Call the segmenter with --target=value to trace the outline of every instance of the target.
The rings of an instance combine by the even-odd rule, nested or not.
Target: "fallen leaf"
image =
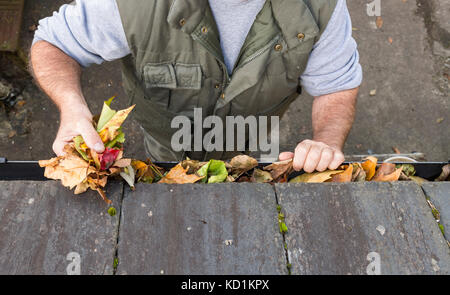
[[[378,29],[380,29],[383,25],[383,20],[381,16],[377,16],[376,19],[376,24]]]
[[[108,137],[108,141],[113,139],[119,134],[118,130],[129,114],[133,109],[136,106],[134,105],[124,110],[117,111],[110,120],[107,121],[107,122],[100,131],[101,133],[103,130],[107,130]]]
[[[293,170],[293,159],[288,159],[290,160],[286,160],[278,162],[265,166],[263,169],[270,172],[272,177],[275,181],[277,181],[284,176],[286,176],[290,174]]]
[[[227,172],[226,166],[224,162],[219,160],[211,160],[208,162],[199,169],[196,174],[201,177],[203,178],[202,182],[213,183],[217,183],[224,182],[226,179],[228,175],[228,170]]]
[[[414,165],[410,164],[404,164],[396,166],[396,168],[402,168],[402,173],[403,173],[408,177],[415,175],[416,171]]]
[[[348,165],[348,166],[344,171],[343,173],[336,174],[332,176],[331,181],[332,182],[351,182],[352,180],[353,165]]]
[[[190,183],[194,183],[203,178],[205,178],[203,176],[199,176],[195,174],[189,174],[191,175],[186,174],[186,173],[188,169],[187,168],[183,168],[180,163],[179,163],[168,172],[159,182],[160,183],[175,183],[179,184]]]
[[[332,176],[336,174],[342,173],[345,171],[339,170],[328,170],[323,172],[305,173],[300,175],[290,180],[289,183],[322,183],[332,178]]]
[[[121,169],[120,175],[128,184],[132,190],[134,190],[135,176],[135,169],[134,171],[133,166],[130,165]]]
[[[273,181],[273,179],[270,172],[261,170],[256,168],[253,171],[253,173],[250,179],[251,182],[260,183],[268,183],[272,181]]]
[[[421,185],[426,182],[427,182],[429,181],[425,179],[417,176],[409,176],[409,180],[410,179],[419,185]]]
[[[372,179],[375,174],[376,170],[377,162],[377,158],[373,157],[374,156],[370,156],[364,159],[367,160],[361,164],[361,165],[364,170],[366,174],[366,180],[369,181]]]
[[[440,175],[435,181],[443,181],[450,180],[450,164],[448,164],[442,167],[442,171]]]
[[[258,164],[257,160],[249,156],[245,155],[239,155],[232,158],[229,163],[231,166],[231,173],[234,178],[238,178],[240,176],[244,173],[252,169],[258,165]]]
[[[188,174],[191,174],[197,172],[201,167],[207,163],[208,162],[201,162],[197,160],[192,160],[188,158],[187,159],[182,161],[181,164],[183,167],[184,168],[188,168]]]
[[[113,164],[116,160],[120,152],[118,149],[106,148],[104,152],[102,154],[98,154],[98,156],[100,163],[100,168],[101,170],[105,170],[112,166]]]
[[[375,89],[374,89],[370,91],[369,94],[371,96],[375,96],[377,94],[377,90]]]
[[[394,153],[399,154],[401,154],[400,150],[398,148],[394,147],[392,147],[392,151],[393,149]]]
[[[402,168],[396,168],[395,164],[389,163],[383,163],[378,169],[372,180],[374,181],[385,182],[397,181],[399,178],[402,172]]]
[[[114,167],[118,167],[121,168],[126,167],[130,165],[131,165],[131,161],[133,160],[129,159],[121,158],[123,159],[116,160],[112,166]]]

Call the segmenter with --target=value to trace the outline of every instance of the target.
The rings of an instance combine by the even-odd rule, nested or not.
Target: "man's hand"
[[[344,156],[342,149],[353,122],[358,88],[357,88],[320,96],[314,98],[312,113],[313,140],[305,140],[298,144],[294,153],[290,152],[284,152],[279,155],[279,160],[285,160],[293,158],[293,168],[298,171],[302,169],[307,173],[311,173],[315,171],[323,171],[327,169],[335,170],[341,165],[344,160]]]
[[[293,166],[294,170],[299,171],[302,169],[307,173],[311,173],[316,170],[321,172],[328,169],[333,170],[337,169],[341,165],[344,160],[344,155],[340,149],[333,147],[321,142],[310,140],[305,140],[298,144],[295,150],[295,153],[289,152],[284,152],[279,155],[279,160],[281,161],[293,158]]]
[[[92,115],[82,94],[80,80],[81,69],[79,64],[73,59],[56,47],[49,43],[44,41],[38,41],[31,47],[31,65],[32,73],[39,85],[58,107],[60,111],[60,118],[61,120],[59,130],[53,145],[54,152],[59,156],[64,154],[64,146],[71,141],[76,136],[81,135],[85,141],[88,147],[99,153],[104,152],[104,146],[98,134],[92,124]]]
[[[53,144],[53,150],[58,157],[64,155],[64,146],[70,142],[76,136],[81,135],[88,147],[94,150],[98,153],[102,153],[104,150],[104,145],[92,124],[92,115],[88,108],[84,105],[77,106],[73,106],[70,110],[61,110],[61,120],[59,129],[55,140]]]

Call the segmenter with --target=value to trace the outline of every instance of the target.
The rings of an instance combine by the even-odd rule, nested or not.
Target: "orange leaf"
[[[377,162],[377,158],[373,157],[374,156],[370,156],[365,159],[366,161],[363,163],[361,165],[366,174],[366,180],[370,181],[372,179],[375,174]]]
[[[383,20],[381,16],[377,16],[376,20],[376,24],[377,28],[378,28],[380,29],[383,25]]]
[[[331,182],[350,182],[352,181],[353,165],[348,165],[348,166],[343,173],[336,174],[332,176]]]
[[[384,182],[397,181],[399,178],[401,174],[402,170],[402,168],[398,168],[398,169],[395,168],[395,164],[389,163],[383,163],[378,169],[374,177],[373,176],[373,181],[379,181]]]
[[[172,168],[159,182],[160,183],[175,183],[179,184],[190,183],[194,183],[199,180],[203,178],[204,177],[197,176],[196,174],[192,174],[188,175],[186,172],[188,171],[188,168],[183,168],[181,164],[179,162],[179,164]]]

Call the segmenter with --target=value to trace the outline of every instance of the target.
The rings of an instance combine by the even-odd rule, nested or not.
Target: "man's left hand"
[[[281,161],[293,158],[293,166],[294,170],[299,171],[302,169],[307,173],[311,173],[317,170],[321,172],[328,169],[333,170],[337,169],[345,160],[344,155],[339,148],[333,147],[321,142],[310,140],[305,140],[298,144],[295,150],[295,153],[289,152],[284,152],[279,155],[279,160]]]

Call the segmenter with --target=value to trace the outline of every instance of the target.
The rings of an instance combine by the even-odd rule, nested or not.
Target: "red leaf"
[[[105,170],[109,168],[115,161],[120,152],[120,150],[119,149],[109,148],[107,147],[103,153],[98,155],[100,162],[100,168],[101,170]]]

